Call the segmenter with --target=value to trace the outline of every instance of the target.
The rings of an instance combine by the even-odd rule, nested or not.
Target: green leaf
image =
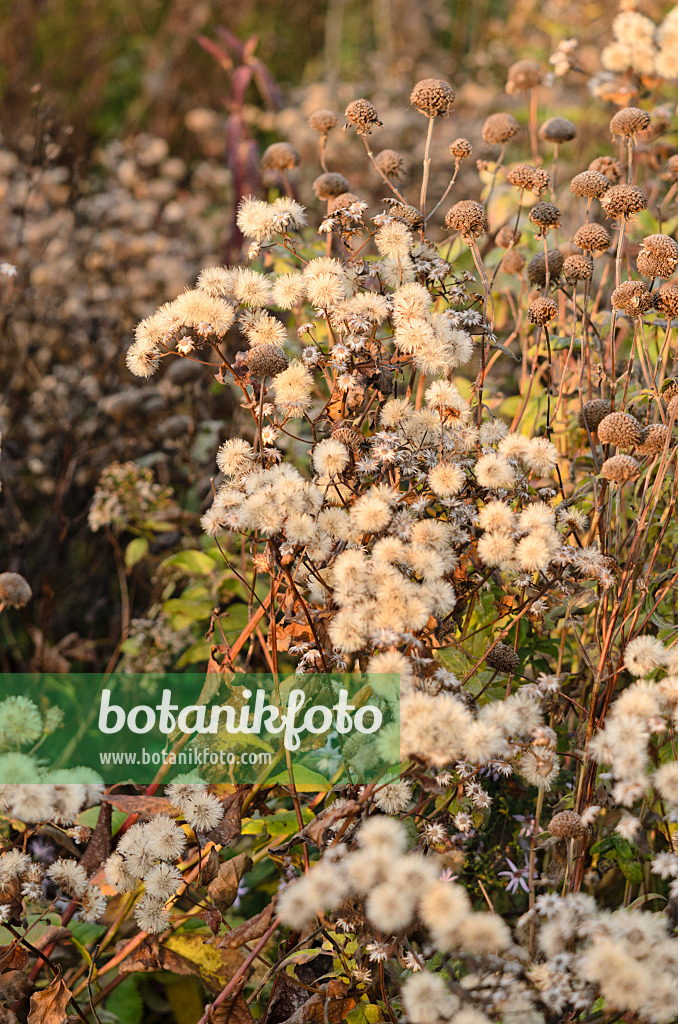
[[[374,1024],[383,1019],[380,1007],[375,1004],[367,1003],[361,1003],[354,1009],[348,1013],[345,1019],[347,1024]]]
[[[105,1007],[108,1012],[114,1015],[119,1024],[140,1024],[143,1017],[143,1002],[139,993],[136,978],[132,976],[128,976],[115,988],[106,1001]]]
[[[174,567],[183,570],[187,573],[193,575],[209,575],[215,570],[216,564],[213,558],[205,552],[198,550],[184,550],[167,558],[161,563],[163,567]]]
[[[78,815],[76,820],[77,824],[93,829],[97,826],[100,810],[100,806],[96,806],[83,811]],[[111,828],[112,834],[116,833],[128,816],[127,814],[117,810],[112,810]]]
[[[75,940],[84,946],[91,945],[106,932],[106,927],[102,925],[80,921],[71,921],[69,924],[69,929],[72,933]]]
[[[331,788],[330,782],[325,777],[303,765],[293,766],[294,781],[297,791],[302,792],[328,792]],[[266,785],[290,785],[289,775],[287,771],[283,771],[277,775],[266,780]]]
[[[125,550],[124,558],[126,567],[130,569],[140,561],[148,554],[149,548],[149,544],[147,539],[143,537],[138,537],[130,541]]]
[[[188,665],[205,661],[209,658],[211,645],[208,641],[203,640],[199,640],[189,646],[181,656],[177,662],[176,667],[180,669]]]

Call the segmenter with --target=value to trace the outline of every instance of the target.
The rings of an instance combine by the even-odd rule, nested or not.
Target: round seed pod
[[[570,182],[570,189],[573,194],[583,198],[599,198],[610,188],[610,180],[603,174],[594,170],[588,170],[576,175]]]
[[[528,321],[536,325],[542,326],[546,325],[557,317],[557,305],[552,299],[545,297],[540,297],[530,304],[527,311],[527,317]]]
[[[611,184],[616,184],[621,180],[622,172],[622,168],[620,162],[615,158],[607,156],[603,156],[594,159],[589,165],[589,170],[597,171],[607,177]]]
[[[603,464],[601,471],[603,477],[611,482],[620,484],[637,479],[640,474],[641,470],[640,464],[631,456],[623,454],[617,454],[606,460]]]
[[[678,153],[668,158],[666,166],[669,179],[675,182],[678,181]]]
[[[430,118],[439,117],[447,117],[455,98],[455,93],[450,84],[443,80],[429,78],[419,81],[414,87],[410,96],[410,103],[414,106],[423,114]]]
[[[520,60],[512,65],[508,71],[506,88],[507,94],[514,95],[522,91],[526,91],[539,85],[543,80],[544,74],[540,65],[533,61],[529,60]]]
[[[512,168],[507,175],[508,182],[516,187],[525,190],[530,190],[534,181],[535,169],[532,165],[521,163]]]
[[[537,195],[540,195],[551,188],[551,179],[549,174],[542,168],[535,168],[533,173],[532,182],[529,191]]]
[[[525,265],[525,257],[519,252],[514,249],[508,252],[501,261],[500,268],[503,273],[520,273]]]
[[[24,577],[18,573],[12,572],[4,572],[0,574],[0,604],[4,604],[10,607],[20,608],[25,606],[30,600],[32,596],[32,589]]]
[[[543,229],[559,227],[560,223],[561,211],[554,203],[541,201],[535,204],[530,211],[529,216],[529,220],[536,225]]]
[[[678,418],[678,395],[675,395],[668,401],[667,406],[667,416],[672,417]]]
[[[650,114],[637,107],[627,107],[618,111],[612,118],[610,122],[610,130],[613,136],[633,137],[650,125]]]
[[[349,103],[345,111],[345,116],[349,124],[356,130],[357,134],[363,135],[370,134],[373,128],[382,124],[378,116],[377,111],[373,104],[364,98],[360,98]]]
[[[553,838],[575,838],[588,834],[588,828],[585,826],[581,817],[578,813],[572,810],[565,810],[554,815],[547,826],[547,830]]]
[[[499,641],[492,649],[485,660],[488,667],[503,673],[515,672],[520,666],[521,662],[517,653],[509,646]]]
[[[660,389],[660,395],[665,404],[669,404],[672,400],[674,398],[678,396],[678,380],[674,378],[666,378],[663,383]]]
[[[445,225],[454,230],[459,230],[464,238],[476,238],[486,233],[490,229],[485,209],[480,203],[472,200],[461,200],[449,209],[445,218]]]
[[[534,255],[529,261],[527,271],[529,281],[533,284],[541,287],[546,283],[546,255],[542,252]],[[556,281],[559,277],[562,271],[564,264],[564,255],[557,250],[552,250],[548,252],[548,262],[549,278],[550,282]]]
[[[405,159],[400,153],[392,149],[386,149],[377,154],[375,160],[376,164],[386,177],[395,182],[401,181],[405,175]]]
[[[485,121],[482,128],[482,137],[484,141],[490,144],[504,144],[519,133],[520,127],[516,119],[509,114],[500,112],[490,115]]]
[[[345,210],[354,203],[360,202],[359,197],[354,193],[347,191],[331,197],[328,202],[328,214],[331,216]]]
[[[471,156],[472,152],[472,145],[467,139],[460,137],[451,142],[449,146],[450,153],[457,162]]]
[[[416,208],[406,204],[398,202],[393,202],[390,206],[389,211],[390,215],[406,224],[411,228],[415,230],[421,227],[423,223],[423,219],[421,213]]]
[[[642,430],[641,439],[641,444],[636,447],[636,454],[643,455],[654,455],[659,454],[664,450],[666,439],[669,435],[669,429],[666,425],[657,423],[649,425]]]
[[[567,283],[573,285],[580,281],[591,280],[593,273],[593,262],[591,258],[584,255],[576,254],[567,258],[563,265],[563,274]]]
[[[618,411],[610,413],[602,419],[598,426],[598,436],[601,444],[612,444],[618,447],[629,447],[634,448],[642,442],[642,427],[635,417],[627,413]]]
[[[622,216],[628,216],[641,211],[647,208],[647,198],[643,190],[636,186],[625,184],[619,184],[612,187],[600,197],[600,202],[607,216],[611,218]]]
[[[606,250],[611,243],[611,238],[608,231],[604,226],[594,223],[589,223],[583,225],[578,229],[573,237],[573,242],[577,247],[589,252],[601,252]]]
[[[638,271],[644,276],[653,278],[657,276],[667,280],[673,273],[678,262],[678,245],[672,237],[662,234],[655,234],[644,238],[636,262]]]
[[[288,358],[282,348],[274,344],[265,343],[256,346],[248,351],[244,360],[252,376],[257,377],[273,377],[287,368],[289,364]]]
[[[652,296],[654,308],[664,316],[670,319],[678,317],[678,284],[669,281],[661,285],[659,289],[654,292]]]
[[[296,149],[287,142],[278,142],[267,147],[264,151],[261,158],[261,167],[265,170],[287,170],[295,167],[299,165],[301,161],[300,155]]]
[[[311,129],[322,135],[326,135],[337,125],[338,117],[335,112],[328,109],[320,109],[312,113],[308,119],[308,123]]]
[[[337,172],[326,172],[319,175],[313,182],[313,189],[317,198],[321,200],[328,200],[343,193],[349,192],[349,182],[343,175]]]
[[[358,430],[347,420],[339,420],[334,422],[331,428],[331,436],[345,444],[354,451],[359,450],[364,442],[364,435]]]
[[[643,316],[651,307],[653,303],[652,295],[644,284],[639,281],[626,281],[612,292],[611,301],[612,308],[634,318]]]
[[[590,432],[593,433],[597,430],[601,422],[610,414],[611,404],[609,400],[605,399],[594,399],[585,403],[579,414],[579,425],[585,429],[587,423]]]
[[[509,225],[504,225],[497,233],[495,237],[495,244],[502,248],[508,248],[516,245],[520,242],[521,236],[520,231],[514,229]]]
[[[576,127],[570,120],[565,118],[556,116],[551,118],[542,125],[538,132],[540,139],[557,144],[572,140],[576,135]]]

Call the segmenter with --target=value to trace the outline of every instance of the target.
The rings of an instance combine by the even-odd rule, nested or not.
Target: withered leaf
[[[112,810],[110,802],[102,800],[97,824],[91,836],[88,844],[80,860],[81,865],[89,875],[98,869],[111,853],[112,847],[112,836],[111,832]]]
[[[115,808],[128,814],[137,813],[145,820],[149,820],[160,813],[168,814],[173,817],[179,817],[182,813],[172,806],[167,798],[141,795],[114,794],[107,796],[107,801]]]
[[[213,1011],[209,1019],[212,1024],[252,1024],[253,1018],[243,995],[240,992],[234,999],[229,1000],[222,1004]]]
[[[304,843],[315,846],[319,849],[323,849],[328,840],[328,829],[339,820],[353,813],[359,812],[361,808],[357,802],[353,801],[336,809],[332,806],[319,814],[301,830],[284,843],[274,847],[269,847],[269,852],[278,855],[287,853],[293,846],[299,843]]]
[[[119,965],[119,973],[150,972],[165,970],[175,974],[183,975],[198,974],[198,965],[175,952],[160,945],[157,938],[148,937]]]
[[[216,908],[223,913],[231,907],[237,897],[238,885],[241,878],[252,867],[252,860],[247,854],[241,853],[220,865],[217,876],[208,886],[208,892]]]
[[[225,814],[218,825],[208,834],[207,838],[222,846],[227,846],[241,835],[241,818],[242,806],[246,795],[250,788],[249,786],[242,786],[223,800],[222,805]]]
[[[220,860],[218,851],[213,845],[210,849],[207,859],[202,864],[200,877],[203,884],[208,885],[217,875],[219,868]]]
[[[220,947],[235,949],[246,943],[259,938],[264,934],[270,925],[273,917],[274,904],[270,903],[262,912],[228,932],[220,943]]]
[[[223,920],[222,915],[219,911],[213,908],[207,908],[204,912],[204,920],[214,935],[218,934]]]
[[[28,1017],[28,1024],[65,1024],[69,1016],[66,1009],[72,994],[59,976],[45,990],[32,994],[30,1001],[30,1009]]]
[[[15,970],[22,970],[28,965],[30,957],[27,951],[15,942],[11,943],[13,944],[0,946],[0,973]]]

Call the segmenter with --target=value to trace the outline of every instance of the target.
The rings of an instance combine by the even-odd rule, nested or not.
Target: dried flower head
[[[673,318],[678,317],[678,285],[672,281],[668,281],[663,284],[653,294],[653,304],[656,310],[668,318]]]
[[[652,424],[642,429],[641,442],[636,448],[636,454],[643,455],[655,455],[659,454],[664,450],[667,439],[671,436],[668,426],[661,424]]]
[[[547,256],[542,252],[536,254],[530,259],[527,269],[528,278],[532,284],[540,286],[545,285],[546,279],[546,274]],[[550,250],[548,253],[548,260],[549,280],[554,283],[559,277],[562,271],[564,264],[564,255],[557,250]]]
[[[527,317],[528,321],[536,325],[544,326],[556,318],[558,314],[558,310],[555,301],[547,297],[540,297],[532,302],[528,308],[527,313]]]
[[[541,168],[537,168],[525,163],[517,165],[510,170],[507,175],[507,180],[514,186],[533,193],[539,195],[551,187],[551,179],[547,172]]]
[[[610,188],[599,200],[608,217],[615,218],[622,216],[630,216],[647,208],[647,195],[637,186],[625,184],[619,184]]]
[[[524,268],[526,260],[522,253],[515,250],[511,250],[502,258],[500,266],[502,272],[511,274],[514,273],[520,273]]]
[[[533,61],[529,60],[520,60],[509,67],[507,78],[506,90],[510,95],[514,95],[522,91],[524,92],[541,84],[544,78],[544,74],[540,65]]]
[[[574,139],[576,135],[576,127],[569,119],[557,116],[549,119],[539,129],[539,136],[542,140],[558,144]]]
[[[650,116],[647,112],[635,107],[627,107],[618,111],[612,118],[610,122],[610,130],[613,136],[621,136],[629,138],[633,138],[641,131],[647,128],[650,124]]]
[[[485,659],[487,666],[499,672],[508,673],[514,672],[518,670],[521,663],[520,658],[516,652],[506,644],[499,642],[494,646]]]
[[[449,148],[450,153],[454,158],[456,162],[458,162],[471,156],[472,152],[472,145],[467,139],[460,137],[450,143]]]
[[[539,201],[530,209],[529,220],[541,229],[539,233],[541,235],[545,233],[544,229],[554,228],[560,226],[561,211],[556,205],[550,202]]]
[[[348,193],[350,188],[348,180],[341,174],[337,172],[326,172],[319,175],[313,182],[313,189],[315,194],[318,199],[326,201],[343,193]]]
[[[423,219],[420,211],[409,205],[399,202],[391,202],[389,210],[390,216],[402,221],[415,231],[423,225]]]
[[[288,367],[289,361],[283,349],[274,344],[264,343],[256,346],[247,353],[245,362],[251,374],[256,377],[273,377]]]
[[[487,232],[489,225],[485,208],[478,202],[471,200],[461,200],[449,209],[445,218],[446,226],[461,233],[463,238],[476,238]]]
[[[364,98],[360,98],[349,103],[345,111],[345,116],[349,124],[356,130],[357,134],[364,135],[370,134],[373,128],[382,124],[378,117],[377,111],[373,104]]]
[[[580,281],[591,280],[593,275],[593,262],[591,258],[585,255],[576,254],[565,259],[563,266],[563,275],[568,284],[573,285]]]
[[[405,159],[402,154],[392,149],[385,149],[378,153],[375,159],[376,164],[385,176],[390,180],[396,183],[400,182],[405,176]]]
[[[612,292],[611,300],[612,308],[633,318],[643,316],[651,307],[654,299],[644,283],[639,281],[625,281]]]
[[[599,440],[604,444],[613,444],[620,447],[634,447],[642,442],[642,430],[638,421],[630,414],[623,412],[611,412],[601,420],[598,426],[598,432]]]
[[[484,141],[490,144],[498,144],[502,145],[518,134],[520,128],[519,124],[513,116],[507,113],[500,112],[488,116],[483,125],[482,130],[482,137]]]
[[[678,154],[674,154],[668,158],[666,166],[668,177],[672,182],[678,181]]]
[[[574,195],[584,198],[600,198],[609,188],[611,183],[608,177],[598,171],[589,169],[576,175],[570,182],[570,189]]]
[[[558,813],[553,816],[547,826],[547,830],[553,838],[576,838],[587,834],[588,830],[579,814],[572,810],[566,810]]]
[[[508,248],[519,244],[521,237],[520,231],[512,229],[513,227],[507,224],[500,228],[495,237],[495,244],[502,248]]]
[[[301,161],[300,153],[290,144],[286,142],[278,142],[270,145],[264,151],[261,158],[261,165],[264,170],[286,170],[291,169],[299,165]]]
[[[573,242],[577,247],[589,252],[601,252],[606,250],[611,244],[611,238],[608,231],[604,226],[594,223],[588,223],[581,226],[575,233],[573,237]]]
[[[616,454],[604,462],[601,471],[603,477],[611,482],[620,484],[637,479],[640,474],[641,470],[640,464],[631,456],[623,454]]]
[[[410,96],[410,103],[429,118],[440,117],[447,117],[455,98],[455,93],[450,84],[443,80],[428,78],[419,81],[414,87]]]
[[[588,428],[591,433],[595,432],[602,421],[610,414],[611,408],[611,402],[607,399],[594,399],[585,403],[579,414],[579,424],[583,429],[587,423]]]
[[[4,604],[14,608],[24,607],[30,600],[32,596],[32,589],[24,577],[17,573],[13,572],[4,572],[0,574],[0,604]]]
[[[622,174],[622,168],[619,160],[613,157],[604,156],[593,159],[589,165],[589,170],[596,171],[606,176],[612,185],[616,184],[621,180]]]
[[[644,238],[636,262],[638,273],[651,278],[659,277],[667,280],[673,274],[678,263],[678,245],[672,237],[662,234],[655,234]]]
[[[308,119],[308,123],[311,129],[322,135],[326,135],[337,125],[338,117],[336,113],[328,109],[319,109],[311,114]]]

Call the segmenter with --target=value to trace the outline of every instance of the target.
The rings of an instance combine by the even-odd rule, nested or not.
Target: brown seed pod
[[[603,477],[611,482],[620,484],[637,479],[640,474],[641,470],[640,464],[631,456],[623,454],[616,454],[604,462],[601,471]]]
[[[514,249],[508,252],[501,261],[500,268],[503,273],[520,273],[525,265],[525,257],[519,252]]]
[[[669,404],[678,394],[678,380],[674,378],[666,378],[663,383],[660,389],[660,395],[665,404]]]
[[[612,187],[600,197],[600,203],[608,217],[615,218],[622,216],[628,216],[641,211],[647,208],[647,198],[643,190],[636,186],[625,184],[621,184]]]
[[[605,399],[594,399],[585,403],[579,414],[579,424],[583,429],[588,424],[589,431],[594,434],[601,422],[610,414],[611,404],[609,400]]]
[[[597,171],[607,177],[611,184],[616,184],[621,180],[622,172],[622,168],[620,162],[615,158],[607,156],[603,156],[594,159],[589,165],[589,170]]]
[[[598,436],[601,444],[612,444],[618,447],[636,447],[642,441],[642,429],[640,424],[632,414],[616,411],[608,414],[598,425]]]
[[[540,139],[557,144],[572,140],[576,135],[576,128],[572,121],[565,118],[556,116],[551,118],[542,125],[538,132]]]
[[[23,607],[29,602],[32,596],[32,589],[24,577],[18,573],[12,572],[4,572],[0,574],[0,604],[4,604],[10,607],[18,608]]]
[[[352,425],[350,421],[346,420],[339,420],[334,422],[331,428],[331,436],[345,444],[355,452],[360,449],[365,440],[364,435]]]
[[[360,202],[359,196],[349,191],[344,192],[332,197],[328,203],[328,214],[331,216],[339,213],[355,203]]]
[[[415,230],[419,228],[423,225],[423,219],[421,213],[416,208],[406,204],[394,201],[390,203],[389,214],[393,217],[405,223],[411,228]]]
[[[520,129],[519,124],[513,116],[507,113],[499,113],[491,114],[485,121],[482,128],[482,137],[484,141],[490,144],[504,144],[517,135]]]
[[[508,182],[516,187],[525,190],[530,190],[534,180],[535,168],[531,165],[524,163],[516,165],[508,172],[507,177]]]
[[[588,834],[588,830],[579,814],[572,810],[565,810],[554,815],[551,819],[547,826],[547,830],[553,838],[576,838]]]
[[[405,177],[405,159],[400,153],[392,149],[384,149],[376,156],[375,161],[377,165],[382,172],[388,179],[397,183]]]
[[[528,321],[536,325],[544,326],[556,318],[558,312],[556,303],[552,299],[545,297],[540,297],[530,304],[527,311],[527,317]]]
[[[338,117],[336,113],[328,109],[319,109],[311,114],[308,119],[308,123],[311,129],[322,135],[326,135],[337,125]]]
[[[544,74],[540,65],[533,61],[529,60],[519,60],[510,67],[508,71],[506,89],[507,93],[511,95],[526,91],[539,85],[543,80]]]
[[[500,672],[506,673],[515,672],[520,666],[521,662],[517,653],[509,646],[499,641],[493,648],[487,656],[486,661],[487,666]]]
[[[472,200],[461,200],[449,209],[445,218],[445,225],[454,230],[459,230],[464,238],[476,238],[486,233],[489,228],[487,216],[485,209],[480,203]]]
[[[672,418],[678,419],[678,394],[676,394],[668,401],[667,406],[667,415]]]
[[[608,231],[604,226],[594,223],[589,223],[583,225],[578,229],[573,237],[573,242],[577,247],[589,252],[601,252],[606,250],[611,243],[611,238]]]
[[[472,152],[472,145],[467,139],[460,137],[451,142],[449,146],[450,153],[457,162],[471,156]]]
[[[382,124],[378,116],[377,111],[373,104],[364,98],[360,98],[349,103],[345,111],[345,116],[348,122],[355,130],[357,134],[364,135],[370,134],[373,128]]]
[[[610,122],[610,130],[613,136],[621,136],[629,138],[633,137],[650,125],[650,114],[637,107],[627,107],[618,111],[612,118]]]
[[[261,158],[261,165],[264,170],[287,170],[295,167],[299,165],[301,161],[300,155],[296,149],[287,142],[277,142],[267,147],[264,151]]]
[[[536,253],[530,260],[527,269],[528,278],[531,283],[540,286],[544,286],[546,281],[546,258],[544,252]],[[557,250],[550,250],[548,253],[548,262],[549,278],[550,282],[555,282],[559,277],[562,271],[564,264],[564,255]]]
[[[430,78],[419,81],[414,87],[410,96],[410,103],[429,118],[440,117],[447,117],[455,98],[455,93],[450,84],[443,80]]]
[[[594,170],[588,170],[576,175],[570,182],[570,189],[573,194],[583,198],[599,198],[610,188],[610,180],[603,174]]]
[[[668,281],[661,285],[659,289],[654,292],[652,296],[654,308],[659,311],[662,315],[670,319],[678,317],[678,286],[675,282]]]
[[[664,449],[666,440],[670,433],[668,426],[661,424],[652,424],[642,429],[641,440],[641,444],[636,447],[636,454],[643,455],[653,455],[660,454]]]
[[[573,285],[580,281],[591,280],[593,273],[593,262],[591,258],[584,255],[576,254],[567,258],[563,265],[563,274],[567,283]]]
[[[529,216],[530,221],[542,229],[554,228],[560,226],[561,211],[556,205],[550,202],[539,201],[535,204],[530,211]]]
[[[252,376],[259,377],[273,377],[287,368],[289,364],[288,358],[282,348],[274,344],[264,343],[255,346],[247,352],[244,360]]]
[[[652,278],[659,277],[666,280],[672,275],[678,262],[678,245],[672,237],[662,234],[655,234],[644,238],[636,261],[638,272],[645,276]]]
[[[612,308],[633,318],[641,317],[650,309],[653,303],[653,297],[645,285],[639,281],[626,281],[612,292],[611,301]]]
[[[668,158],[666,166],[669,179],[675,182],[678,181],[678,153]]]
[[[337,172],[326,172],[319,175],[313,182],[313,189],[316,197],[321,200],[328,200],[343,193],[347,193],[350,187],[347,179],[341,174]]]
[[[520,241],[521,235],[520,231],[514,229],[509,225],[505,225],[500,228],[495,237],[495,244],[502,248],[508,248],[513,245],[517,245]]]

